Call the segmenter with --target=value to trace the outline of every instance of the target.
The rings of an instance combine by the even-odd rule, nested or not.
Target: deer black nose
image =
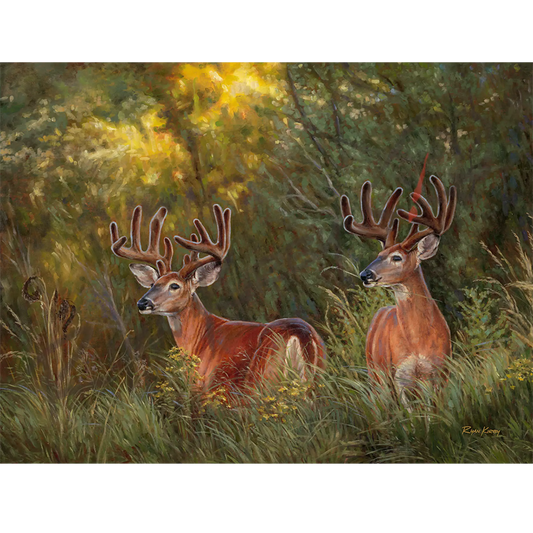
[[[152,301],[150,299],[143,297],[137,302],[138,308],[141,311],[149,310],[153,310],[154,306]]]
[[[373,271],[368,269],[366,269],[361,272],[360,277],[363,282],[366,282],[375,280],[375,275]]]

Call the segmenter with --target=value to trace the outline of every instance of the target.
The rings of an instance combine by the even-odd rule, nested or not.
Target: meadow
[[[2,64],[1,68],[1,206],[0,461],[7,463],[79,462],[136,463],[202,462],[255,463],[470,463],[533,462],[533,293],[531,111],[531,65],[435,64],[162,64]],[[143,295],[126,264],[111,254],[108,226],[115,219],[124,234],[135,204],[152,214],[161,204],[169,208],[166,232],[187,235],[196,216],[212,226],[209,210],[214,202],[233,209],[233,244],[217,284],[198,292],[209,311],[233,319],[265,321],[296,315],[309,321],[326,341],[328,366],[313,383],[302,383],[293,375],[251,397],[245,407],[232,406],[217,390],[200,396],[192,385],[198,361],[174,346],[165,318],[139,316],[135,303]],[[428,172],[458,187],[458,210],[452,227],[442,240],[438,255],[423,266],[428,284],[452,331],[453,355],[448,365],[448,383],[437,393],[429,391],[408,411],[389,387],[375,387],[369,382],[364,351],[366,332],[376,310],[394,301],[387,289],[363,289],[358,274],[378,253],[378,246],[345,233],[340,222],[339,194],[348,193],[354,202],[364,180],[372,180],[377,206],[397,185],[413,191],[426,158]],[[429,183],[422,193],[432,199]]]

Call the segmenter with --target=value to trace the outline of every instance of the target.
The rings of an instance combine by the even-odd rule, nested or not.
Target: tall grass
[[[533,446],[532,280],[531,252],[520,246],[521,265],[506,264],[502,255],[493,254],[503,272],[501,281],[485,280],[468,290],[460,309],[460,324],[453,342],[454,354],[449,363],[449,381],[429,402],[420,398],[408,412],[389,387],[378,388],[369,383],[364,361],[364,341],[368,325],[376,309],[389,299],[388,294],[357,289],[329,291],[329,308],[321,329],[328,343],[328,367],[313,384],[301,383],[294,375],[251,396],[245,407],[231,406],[217,390],[202,396],[195,390],[195,359],[176,349],[152,354],[149,360],[135,365],[113,366],[114,357],[100,357],[87,361],[88,349],[78,347],[74,328],[69,336],[55,317],[57,306],[39,281],[40,297],[27,325],[13,312],[2,328],[18,338],[20,349],[11,355],[10,372],[0,389],[1,462],[192,462],[269,463],[332,462],[413,463],[532,462]],[[356,267],[349,264],[349,272],[357,273]]]

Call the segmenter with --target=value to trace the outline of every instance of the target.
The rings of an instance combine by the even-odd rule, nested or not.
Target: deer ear
[[[200,287],[204,287],[209,286],[215,282],[218,279],[222,264],[218,263],[209,263],[201,267],[196,270],[193,278],[196,285]]]
[[[130,269],[141,286],[146,288],[150,288],[157,280],[159,276],[156,270],[149,266],[141,264],[129,264]]]
[[[429,259],[437,253],[440,241],[440,237],[434,234],[430,234],[422,239],[418,244],[417,251],[417,260],[421,261]]]

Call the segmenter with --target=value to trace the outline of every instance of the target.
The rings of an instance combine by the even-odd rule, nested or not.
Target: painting
[[[0,311],[0,462],[12,463],[531,463],[533,459],[533,418],[532,63],[4,63],[0,65],[1,306]]]

